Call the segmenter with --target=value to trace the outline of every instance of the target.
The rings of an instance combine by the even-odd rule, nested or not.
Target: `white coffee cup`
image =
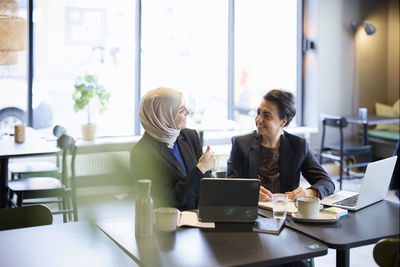
[[[178,220],[180,211],[178,209],[170,207],[162,207],[154,209],[154,230],[157,231],[164,232],[168,232],[175,231],[177,227]]]
[[[303,196],[305,197],[299,197],[295,202],[295,204],[297,208],[297,215],[302,218],[309,219],[318,219],[319,217],[320,199],[317,197],[307,196]]]

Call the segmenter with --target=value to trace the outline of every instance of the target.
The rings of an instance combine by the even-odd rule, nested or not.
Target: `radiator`
[[[122,151],[120,152],[97,153],[89,154],[80,154],[76,155],[75,166],[75,173],[77,177],[82,176],[92,176],[113,173],[124,172],[130,170],[130,153],[126,151]]]

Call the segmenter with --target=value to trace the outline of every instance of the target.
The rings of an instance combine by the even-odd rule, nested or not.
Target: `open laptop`
[[[203,178],[200,182],[200,189],[198,217],[200,221],[205,222],[255,222],[258,216],[258,203],[260,183],[260,179],[238,178]]]
[[[333,194],[325,198],[321,202],[322,205],[334,206],[355,211],[379,201],[385,198],[393,172],[397,158],[396,156],[373,162],[368,164],[362,183],[360,192],[340,191]]]

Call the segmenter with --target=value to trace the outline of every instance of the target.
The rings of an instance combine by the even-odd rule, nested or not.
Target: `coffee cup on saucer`
[[[295,201],[295,205],[297,208],[297,216],[301,218],[308,219],[318,219],[319,217],[320,199],[317,197],[307,196],[303,196],[305,197],[300,197]]]

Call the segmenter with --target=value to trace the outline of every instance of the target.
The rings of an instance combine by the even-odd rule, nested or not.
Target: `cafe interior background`
[[[3,40],[12,35],[14,41],[0,48],[0,130],[2,137],[12,133],[14,124],[22,122],[50,140],[54,139],[52,132],[54,125],[63,125],[74,138],[81,138],[81,125],[87,121],[87,112],[75,112],[73,97],[78,76],[94,75],[110,96],[105,112],[99,112],[99,103],[91,103],[91,120],[97,127],[95,143],[100,145],[111,140],[128,140],[126,145],[132,145],[144,131],[140,126],[137,107],[140,99],[148,90],[161,86],[176,88],[184,93],[190,111],[189,126],[204,131],[204,142],[213,146],[221,156],[218,167],[223,170],[230,147],[230,136],[253,131],[255,110],[264,94],[271,88],[283,88],[294,93],[297,99],[297,113],[290,130],[307,135],[312,150],[318,153],[321,136],[320,114],[342,115],[357,114],[359,108],[366,107],[369,114],[376,114],[375,103],[391,106],[399,99],[399,0],[374,1],[370,0],[275,0],[218,0],[186,1],[172,0],[136,0],[100,1],[1,0],[2,12],[15,14],[26,22],[27,30],[21,30],[21,24],[1,28],[0,36]],[[375,152],[382,148],[377,157],[391,156],[395,146],[375,144]],[[345,133],[347,139],[357,139],[360,126],[351,125]],[[377,31],[369,36],[364,29],[365,23],[372,24]],[[121,158],[128,165],[127,151]],[[86,164],[82,158],[76,168]],[[86,183],[81,179],[79,183],[83,188]]]
[[[13,134],[13,124],[24,123],[35,130],[27,129],[27,139],[31,133],[55,141],[52,131],[55,125],[61,125],[67,129],[67,133],[78,140],[78,146],[94,147],[100,153],[78,154],[76,168],[80,218],[85,219],[84,211],[91,216],[96,213],[110,217],[131,213],[132,207],[129,174],[120,170],[129,170],[129,151],[143,132],[140,126],[137,107],[141,97],[149,90],[162,86],[174,88],[184,92],[190,112],[189,126],[204,133],[204,144],[210,144],[217,155],[217,170],[224,170],[230,149],[230,138],[234,135],[247,133],[254,129],[255,110],[264,94],[272,88],[283,88],[295,94],[297,114],[288,130],[307,137],[312,151],[318,155],[321,138],[321,114],[341,115],[358,114],[358,108],[367,108],[369,115],[376,114],[376,103],[384,104],[395,113],[399,97],[399,0],[393,0],[158,0],[56,0],[0,0],[0,139]],[[97,128],[94,142],[82,140],[81,125],[88,121],[87,110],[75,111],[73,97],[78,77],[93,75],[110,96],[103,113],[98,102],[90,103],[91,121]],[[90,201],[98,203],[101,194],[111,194],[114,200],[128,198],[125,207],[116,210],[113,205],[96,207],[81,205],[85,196],[93,197]],[[375,159],[392,156],[396,142],[373,143]],[[346,139],[359,139],[360,126],[350,125],[345,132]],[[372,260],[372,247],[353,258],[361,264]],[[15,23],[7,24],[1,20],[11,14],[19,18]],[[365,30],[366,23],[375,27],[375,34],[368,35]],[[118,169],[110,162],[110,156],[118,159]],[[338,174],[336,165],[330,173]],[[50,157],[39,157],[44,161]],[[328,135],[329,140],[336,135]]]

